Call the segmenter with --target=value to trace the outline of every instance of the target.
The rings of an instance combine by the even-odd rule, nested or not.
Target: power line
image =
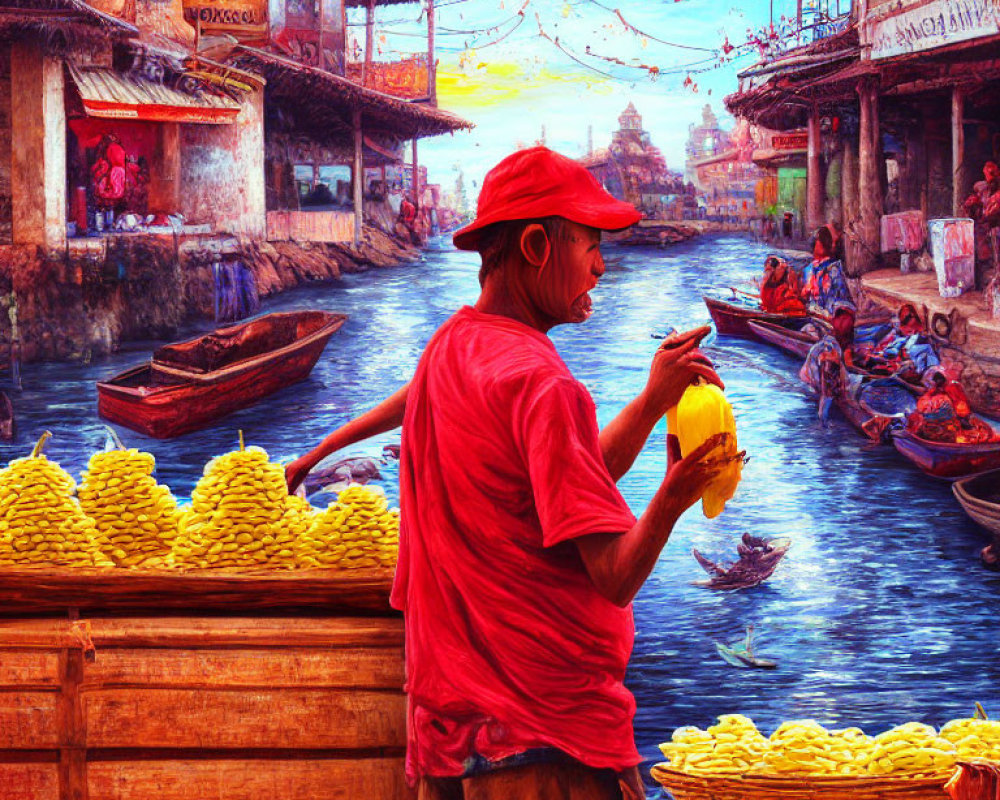
[[[645,32],[625,20],[620,10],[616,8],[611,8],[603,4],[597,0],[586,0],[590,3],[610,13],[615,14],[626,28],[636,34],[651,40],[667,46],[684,49],[715,53],[719,50],[683,44],[660,39]]]

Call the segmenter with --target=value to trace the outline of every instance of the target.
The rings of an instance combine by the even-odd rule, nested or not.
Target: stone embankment
[[[420,251],[375,228],[365,227],[359,245],[242,240],[224,236],[186,236],[134,234],[68,241],[66,250],[48,252],[36,247],[0,246],[0,362],[7,359],[14,329],[9,309],[16,304],[17,335],[22,361],[84,361],[116,351],[126,340],[173,339],[182,326],[194,319],[212,319],[215,302],[214,263],[240,261],[253,273],[255,291],[260,299],[308,283],[337,280],[344,274],[407,263],[419,258]]]

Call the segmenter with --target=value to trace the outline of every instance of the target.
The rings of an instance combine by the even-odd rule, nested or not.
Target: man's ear
[[[550,257],[551,249],[549,238],[543,226],[537,223],[532,223],[525,227],[520,238],[520,244],[521,252],[525,259],[530,265],[540,268],[546,264]]]

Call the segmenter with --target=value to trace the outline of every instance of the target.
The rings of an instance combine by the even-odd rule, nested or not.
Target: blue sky
[[[737,88],[736,72],[759,60],[755,50],[734,51],[724,64],[718,61],[724,41],[736,46],[747,41],[747,28],[758,30],[770,22],[772,2],[765,0],[616,0],[436,0],[439,104],[477,124],[474,131],[420,141],[419,160],[430,167],[431,179],[449,189],[460,165],[469,184],[480,181],[487,169],[519,146],[532,145],[545,132],[547,145],[574,158],[585,153],[588,125],[592,125],[595,149],[608,144],[618,116],[630,101],[635,104],[655,145],[661,148],[670,168],[682,172],[688,125],[700,120],[705,103],[724,118],[723,97]],[[376,17],[380,59],[390,60],[425,47],[426,23],[418,3],[378,7]],[[773,0],[773,19],[795,14],[795,0]],[[363,28],[352,25],[349,31],[363,40]],[[352,12],[348,22],[361,22],[364,15]],[[660,70],[657,76],[650,75],[649,66]]]

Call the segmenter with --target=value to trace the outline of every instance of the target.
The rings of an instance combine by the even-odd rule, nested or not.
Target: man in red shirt
[[[601,432],[592,399],[562,361],[546,333],[557,324],[584,322],[592,310],[589,294],[605,270],[600,251],[601,230],[623,229],[640,218],[633,207],[608,195],[582,165],[539,146],[513,154],[486,174],[475,222],[453,236],[457,247],[481,252],[481,295],[475,306],[461,309],[430,339],[411,382],[379,406],[330,435],[318,448],[286,468],[291,488],[329,451],[402,424],[400,552],[391,602],[405,614],[408,708],[407,775],[419,784],[420,800],[636,799],[643,797],[632,727],[635,704],[623,681],[633,639],[631,601],[652,569],[678,518],[725,465],[711,453],[726,442],[722,433],[683,459],[675,458],[647,510],[637,522],[614,484],[631,466],[654,426],[697,375],[721,383],[696,346],[707,327],[671,338],[656,352],[646,388]]]

